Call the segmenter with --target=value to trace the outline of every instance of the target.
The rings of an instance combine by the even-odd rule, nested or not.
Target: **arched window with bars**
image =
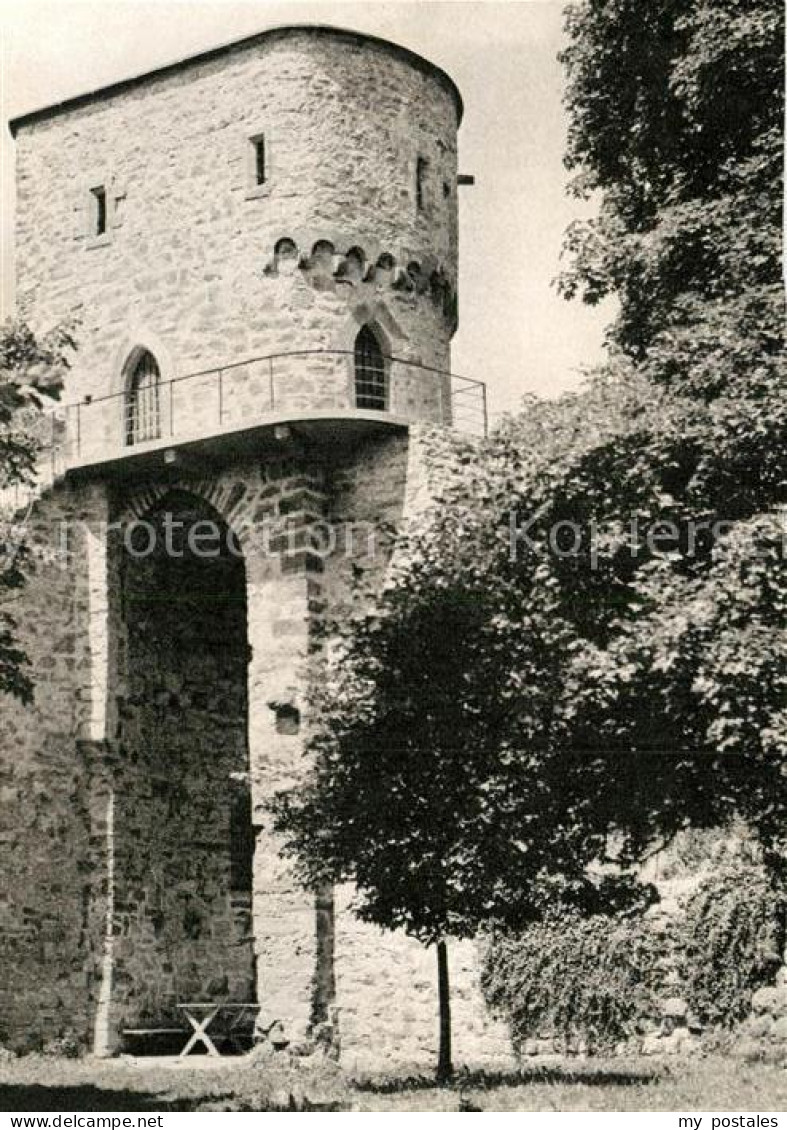
[[[388,377],[385,358],[377,337],[370,325],[363,325],[355,340],[354,355],[355,393],[356,406],[360,408],[384,411],[388,409]]]
[[[161,434],[160,407],[160,372],[155,357],[147,350],[143,350],[136,361],[128,384],[125,407],[126,411],[126,443],[130,445],[159,438]]]

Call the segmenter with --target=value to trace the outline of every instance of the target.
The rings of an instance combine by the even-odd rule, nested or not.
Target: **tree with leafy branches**
[[[0,331],[0,495],[6,515],[0,548],[0,602],[6,601],[23,585],[30,558],[16,504],[19,488],[29,488],[35,485],[38,459],[46,440],[43,428],[45,410],[53,405],[60,394],[64,373],[69,364],[69,353],[75,346],[72,328],[64,324],[45,334],[37,336],[24,321],[8,321]],[[27,658],[17,639],[15,618],[7,608],[0,608],[0,693],[12,694],[27,703],[32,700],[33,683]]]
[[[429,945],[474,934],[483,925],[516,928],[564,905],[584,913],[642,907],[654,893],[639,885],[639,861],[687,826],[716,826],[742,815],[759,837],[769,862],[779,865],[787,810],[787,683],[784,668],[787,593],[783,557],[787,446],[781,245],[782,12],[770,0],[586,1],[567,11],[567,101],[571,122],[567,163],[576,172],[574,191],[600,195],[599,219],[570,229],[562,290],[591,303],[616,294],[621,312],[609,332],[609,361],[582,390],[551,401],[530,401],[478,447],[435,432],[426,457],[438,486],[434,504],[408,532],[384,591],[340,626],[312,704],[311,768],[302,784],[276,799],[276,818],[306,882],[354,881],[359,915],[386,928],[403,928]],[[450,1070],[444,992],[439,1072]]]
[[[639,886],[620,839],[621,809],[631,806],[629,763],[589,757],[566,740],[571,702],[562,685],[585,628],[583,616],[566,611],[560,556],[536,565],[519,551],[516,503],[527,497],[527,513],[535,514],[552,499],[569,462],[598,449],[602,435],[631,432],[630,416],[641,402],[655,415],[646,390],[632,386],[619,390],[599,385],[593,394],[540,404],[494,437],[483,451],[457,437],[436,430],[423,437],[422,458],[442,484],[437,501],[399,542],[396,561],[384,591],[356,601],[355,609],[325,627],[331,642],[312,679],[310,751],[314,762],[305,780],[275,799],[274,814],[303,880],[308,886],[353,881],[359,917],[388,929],[401,929],[437,950],[441,1024],[438,1075],[448,1077],[451,1067],[446,940],[471,937],[490,924],[518,929],[558,904],[587,914],[643,906],[654,894]],[[636,826],[638,841],[648,842],[662,829],[660,808],[643,797]]]
[[[711,780],[701,799],[709,816],[720,804],[743,814],[760,835],[774,866],[782,859],[787,751],[787,685],[782,658],[787,651],[787,583],[784,570],[787,466],[787,392],[782,265],[784,9],[773,0],[688,0],[670,3],[591,2],[572,5],[567,14],[567,101],[571,120],[567,164],[575,171],[574,192],[600,194],[600,217],[571,229],[563,290],[593,303],[609,293],[619,297],[620,315],[609,330],[611,372],[633,370],[684,401],[683,413],[639,443],[639,455],[660,481],[659,511],[681,531],[653,559],[640,561],[628,584],[637,614],[621,617],[608,641],[583,656],[574,674],[587,728],[601,739],[639,751],[657,733],[667,750],[706,758]],[[625,452],[615,454],[630,482]]]

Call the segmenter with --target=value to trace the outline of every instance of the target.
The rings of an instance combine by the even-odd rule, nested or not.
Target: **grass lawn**
[[[405,1072],[346,1078],[332,1067],[308,1071],[229,1061],[184,1067],[170,1062],[128,1063],[121,1060],[69,1060],[30,1056],[0,1065],[0,1111],[117,1111],[156,1112],[206,1110],[276,1110],[297,1108],[372,1111],[450,1111],[458,1109],[500,1111],[614,1111],[647,1110],[771,1111],[787,1109],[787,1074],[783,1068],[716,1058],[658,1064],[652,1060],[529,1062],[518,1072],[460,1071],[453,1086],[437,1088],[430,1077]]]

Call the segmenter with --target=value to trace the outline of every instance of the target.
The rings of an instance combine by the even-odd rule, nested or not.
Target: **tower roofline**
[[[155,79],[173,74],[187,67],[206,62],[237,51],[241,51],[266,41],[285,37],[294,33],[305,33],[342,39],[359,44],[367,43],[390,52],[436,78],[449,92],[455,101],[458,124],[463,118],[463,102],[458,87],[444,70],[410,49],[386,39],[368,33],[328,25],[303,23],[283,25],[263,30],[175,60],[169,63],[20,115],[8,121],[10,132],[15,137],[19,129],[34,123],[121,93]]]

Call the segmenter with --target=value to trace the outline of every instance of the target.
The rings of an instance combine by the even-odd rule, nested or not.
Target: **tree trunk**
[[[437,943],[439,1019],[439,1050],[437,1072],[437,1078],[440,1083],[450,1080],[453,1074],[451,1043],[451,1025],[449,979],[447,946],[444,940]]]

